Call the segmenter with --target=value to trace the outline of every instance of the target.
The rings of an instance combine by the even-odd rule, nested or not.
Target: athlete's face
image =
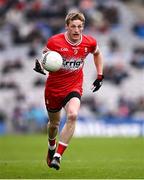
[[[84,26],[82,21],[80,20],[72,20],[74,21],[70,21],[68,25],[66,25],[67,34],[70,41],[74,42],[78,42],[81,38],[82,33]]]

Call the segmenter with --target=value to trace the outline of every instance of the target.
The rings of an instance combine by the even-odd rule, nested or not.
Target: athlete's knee
[[[58,129],[59,128],[59,124],[61,123],[57,122],[49,122],[48,125],[49,128],[55,130],[53,129]]]
[[[67,116],[68,120],[75,121],[77,119],[78,113],[79,112],[77,112],[73,110],[73,111],[68,112]]]

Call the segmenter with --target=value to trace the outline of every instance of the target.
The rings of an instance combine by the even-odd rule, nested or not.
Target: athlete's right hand
[[[40,63],[37,58],[35,61],[35,68],[34,66],[33,70],[41,74],[46,75],[46,73],[45,73],[43,68],[42,68]]]

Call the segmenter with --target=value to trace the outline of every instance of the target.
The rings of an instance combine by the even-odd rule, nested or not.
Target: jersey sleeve
[[[53,38],[51,38],[53,37],[49,38],[47,42],[46,47],[48,50],[54,50],[55,45],[54,44]]]
[[[93,54],[97,53],[97,52],[99,48],[97,44],[97,41],[93,38],[91,36],[90,40],[91,38],[90,42],[91,40],[91,53]]]
[[[43,55],[49,51],[50,51],[54,50],[51,48],[53,47],[51,38],[49,39],[48,40],[45,46],[42,51],[42,53]]]

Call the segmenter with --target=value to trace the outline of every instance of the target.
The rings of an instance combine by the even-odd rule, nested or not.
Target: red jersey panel
[[[56,72],[50,72],[46,83],[46,89],[45,94],[48,90],[52,94],[66,95],[73,91],[75,91],[82,95],[83,72],[83,70],[84,60],[89,53],[94,53],[96,49],[97,45],[97,43],[95,39],[90,36],[86,35],[82,35],[81,40],[78,44],[73,45],[75,44],[70,43],[65,34],[61,33],[53,36],[48,40],[47,44],[47,48],[50,50],[56,51],[62,55],[63,59],[63,64],[62,68],[58,71]]]

